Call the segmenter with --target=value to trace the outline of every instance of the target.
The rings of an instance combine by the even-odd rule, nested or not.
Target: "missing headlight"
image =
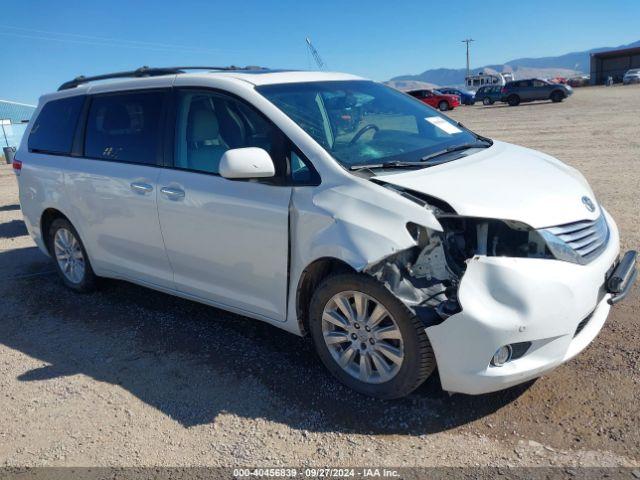
[[[444,247],[450,267],[460,274],[465,268],[466,260],[476,255],[516,257],[527,258],[554,258],[540,233],[523,223],[514,221],[454,216],[442,216],[438,218],[444,230]]]

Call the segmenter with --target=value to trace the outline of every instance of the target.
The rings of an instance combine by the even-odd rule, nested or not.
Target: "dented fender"
[[[291,329],[298,324],[296,309],[296,293],[303,270],[315,261],[324,258],[333,258],[344,262],[359,272],[365,272],[386,258],[416,247],[417,243],[407,229],[407,223],[414,223],[436,232],[442,232],[442,227],[432,211],[383,187],[371,188],[372,184],[366,180],[353,177],[353,182],[320,188],[293,187],[290,205],[290,273],[287,323]]]

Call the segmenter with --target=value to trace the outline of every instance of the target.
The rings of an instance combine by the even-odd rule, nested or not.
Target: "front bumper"
[[[611,307],[608,301],[615,296],[607,291],[606,279],[610,275],[619,255],[619,233],[611,217],[605,213],[610,229],[609,245],[599,256],[586,266],[558,260],[477,256],[469,261],[458,292],[459,300],[463,310],[439,324],[425,329],[434,349],[443,390],[453,392],[478,394],[501,390],[537,377],[575,356],[595,338],[604,324]],[[532,342],[525,354],[499,367],[491,366],[490,361],[495,351],[502,346],[522,342]]]

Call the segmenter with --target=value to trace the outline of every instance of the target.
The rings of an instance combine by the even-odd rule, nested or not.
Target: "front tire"
[[[434,370],[436,365],[433,349],[419,319],[385,287],[372,278],[363,274],[341,274],[327,278],[314,293],[310,307],[310,330],[318,354],[329,371],[345,385],[362,394],[383,399],[399,398],[407,395],[419,386]]]
[[[448,111],[450,108],[448,102],[447,102],[443,100],[438,105],[438,109],[441,111]]]
[[[564,96],[561,91],[556,91],[552,93],[550,98],[552,102],[557,103],[562,102],[563,98],[564,100]]]
[[[493,103],[492,100],[487,97],[484,97],[482,103],[483,101],[483,105],[487,106],[492,104]]]
[[[48,246],[57,271],[65,286],[77,292],[86,293],[93,291],[96,286],[96,277],[93,271],[85,249],[76,230],[68,220],[62,218],[58,218],[52,222],[48,234]]]

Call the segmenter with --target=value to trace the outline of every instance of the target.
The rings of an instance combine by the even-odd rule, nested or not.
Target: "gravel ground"
[[[98,293],[78,296],[62,288],[47,258],[40,253],[27,235],[18,205],[16,183],[10,168],[0,166],[0,268],[5,282],[0,307],[0,465],[19,466],[205,466],[273,466],[277,465],[388,466],[513,465],[640,466],[640,405],[638,401],[640,337],[636,323],[640,300],[637,286],[630,299],[616,307],[600,335],[582,355],[534,383],[497,393],[478,397],[443,394],[435,377],[406,399],[387,403],[362,397],[338,385],[323,369],[308,342],[259,322],[122,282],[106,281]],[[620,224],[624,249],[640,246],[640,230],[637,220],[640,177],[640,86],[581,89],[563,104],[539,103],[512,108],[500,105],[463,107],[450,114],[481,134],[545,151],[580,169],[590,181],[598,197]]]

